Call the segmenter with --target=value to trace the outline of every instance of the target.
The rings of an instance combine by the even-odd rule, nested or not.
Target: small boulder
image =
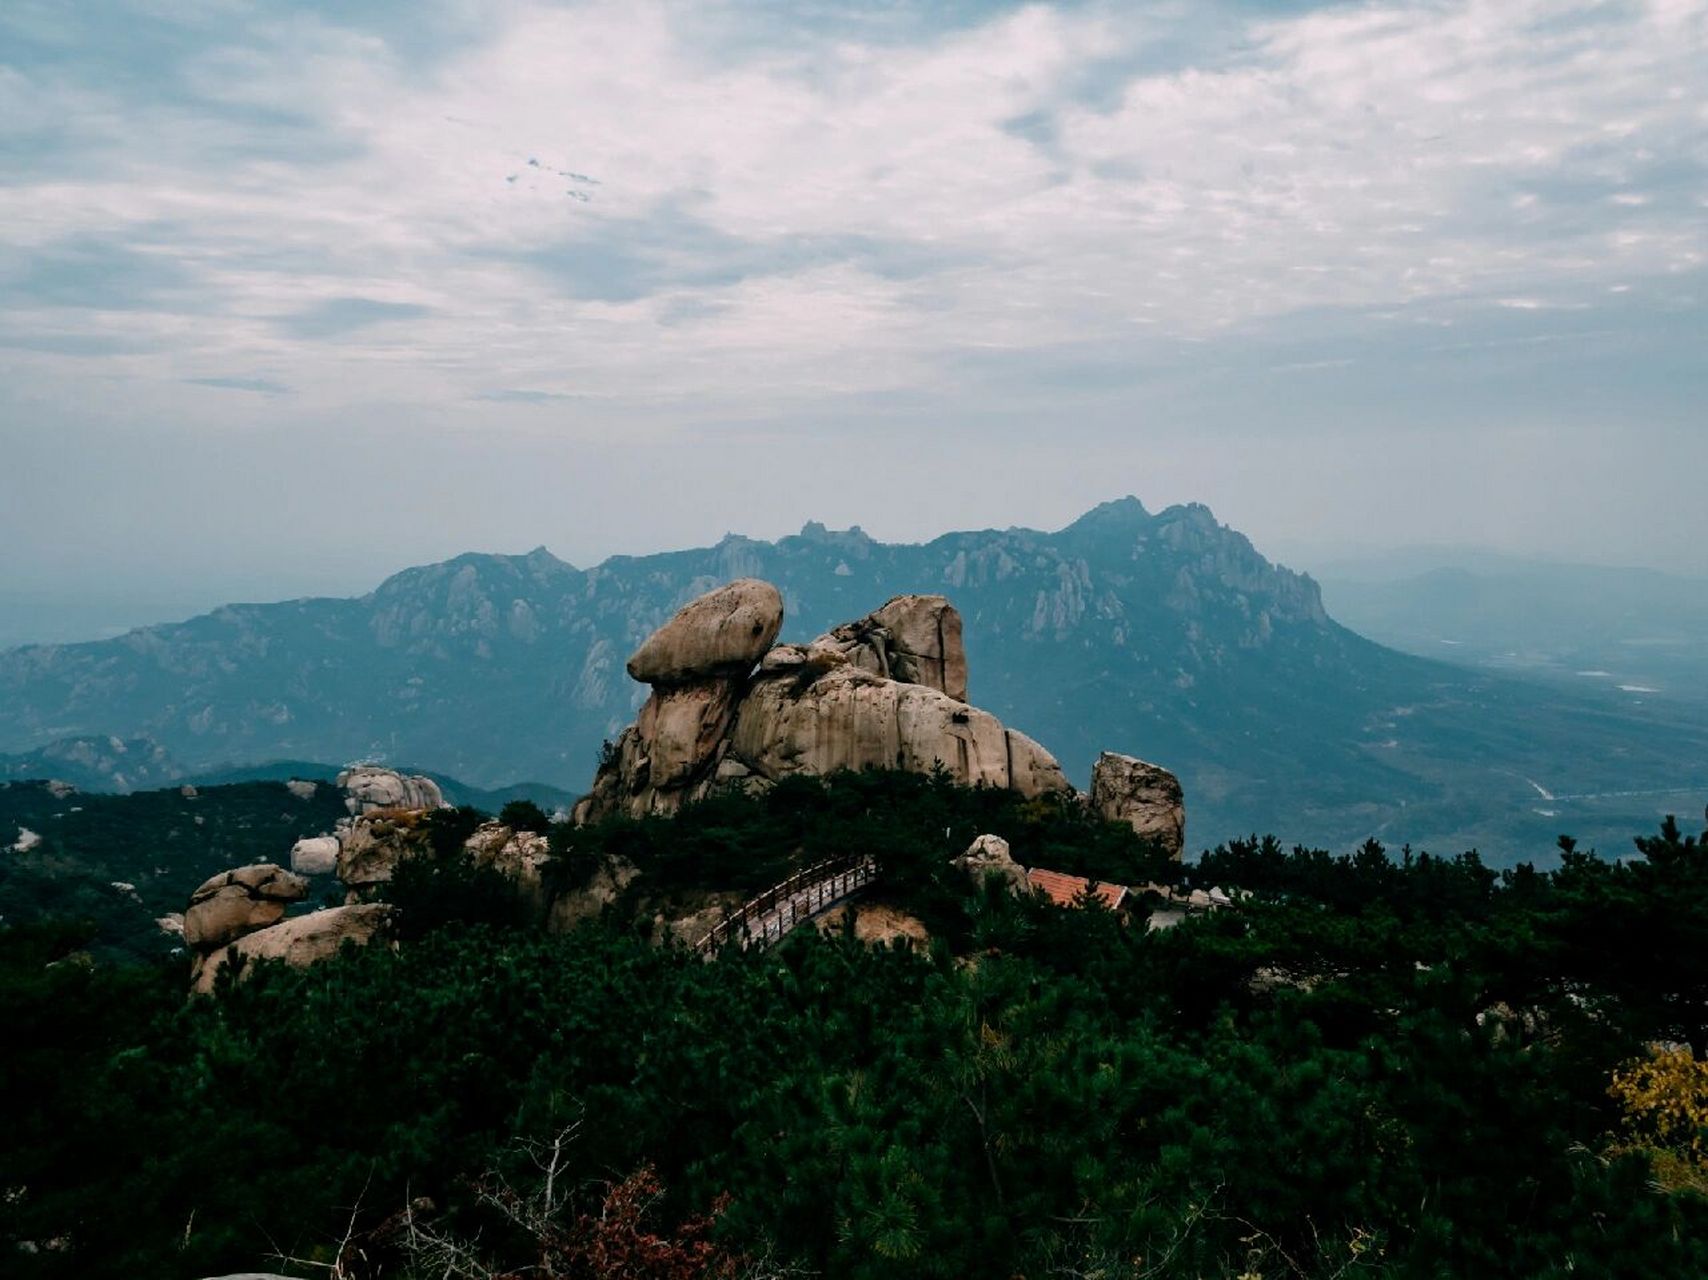
[[[966,851],[952,860],[951,865],[966,874],[977,887],[982,887],[991,876],[998,878],[1007,892],[1015,896],[1027,896],[1033,891],[1026,870],[1012,858],[1008,841],[993,834],[982,834],[975,838]]]
[[[498,821],[487,821],[468,837],[463,847],[476,867],[497,871],[512,882],[521,900],[537,918],[544,915],[547,907],[547,897],[542,870],[551,859],[548,836],[539,833],[512,828]]]
[[[712,676],[745,676],[773,644],[783,621],[783,600],[775,586],[752,578],[733,581],[688,603],[643,643],[628,661],[627,670],[635,680],[652,685],[675,685]]]
[[[821,935],[832,937],[842,936],[852,917],[854,938],[865,945],[923,949],[930,941],[926,927],[917,917],[884,903],[856,903],[850,902],[834,908],[814,921],[814,926]]]
[[[294,844],[290,855],[291,869],[296,873],[308,876],[329,874],[335,871],[340,850],[340,842],[336,836],[327,835],[300,839]]]
[[[195,890],[183,918],[185,944],[205,952],[223,946],[248,933],[268,927],[282,919],[287,905],[303,898],[308,890],[308,881],[269,862],[235,869],[212,877]]]
[[[1183,792],[1178,779],[1169,771],[1131,756],[1104,751],[1094,765],[1090,803],[1094,811],[1106,820],[1127,822],[1137,834],[1155,842],[1175,860],[1182,858],[1185,841],[1185,812]]]

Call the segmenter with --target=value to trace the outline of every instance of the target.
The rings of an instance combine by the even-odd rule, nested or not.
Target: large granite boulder
[[[271,926],[283,918],[287,906],[305,897],[309,888],[307,880],[272,863],[261,863],[224,872],[208,879],[193,892],[182,922],[185,945],[200,951],[209,951],[225,945],[246,934]]]
[[[293,967],[302,968],[337,955],[346,942],[362,947],[388,933],[395,909],[384,903],[364,903],[331,908],[292,918],[244,936],[210,954],[198,958],[192,969],[191,993],[204,994],[212,990],[219,972],[234,961],[247,968],[247,962],[261,960],[282,960]]]
[[[936,595],[898,595],[863,619],[839,626],[814,642],[815,646],[831,647],[841,652],[853,666],[888,679],[932,687],[959,701],[966,702],[968,673],[960,615],[944,596]]]
[[[1177,778],[1169,771],[1131,756],[1104,751],[1094,765],[1090,803],[1094,811],[1106,819],[1128,823],[1136,833],[1158,844],[1177,860],[1182,857],[1185,843],[1185,812],[1183,791]]]
[[[887,680],[850,665],[833,669],[804,684],[788,677],[756,680],[741,705],[730,739],[730,753],[771,780],[797,773],[824,775],[843,769],[894,768],[928,773],[941,764],[957,782],[1016,789],[1028,796],[1071,789],[1057,764],[1031,740],[1008,730],[990,713],[968,706],[929,686]],[[1023,766],[1018,772],[1010,767],[1017,751]]]
[[[950,865],[966,874],[979,888],[994,877],[1010,895],[1029,896],[1033,891],[1026,869],[1015,861],[1006,840],[993,834],[982,834],[974,839],[966,851],[952,860]]]
[[[345,770],[337,776],[337,785],[346,792],[346,807],[353,816],[383,809],[434,809],[446,806],[439,786],[428,778],[418,775],[405,775],[380,766],[364,765]]]
[[[627,670],[635,680],[652,685],[676,685],[710,677],[745,675],[774,642],[783,620],[783,599],[775,586],[757,579],[739,579],[692,601],[652,634],[628,660]]]

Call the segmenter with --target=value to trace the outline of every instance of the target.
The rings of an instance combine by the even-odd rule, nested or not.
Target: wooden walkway
[[[872,883],[879,875],[875,860],[870,855],[850,855],[822,862],[799,872],[744,904],[697,943],[694,950],[702,954],[713,954],[731,939],[735,939],[742,948],[770,946],[794,929]]]

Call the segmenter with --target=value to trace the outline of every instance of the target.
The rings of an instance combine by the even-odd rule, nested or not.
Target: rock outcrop
[[[394,908],[383,903],[364,903],[331,908],[295,917],[246,935],[198,959],[192,973],[192,993],[204,994],[212,990],[222,968],[234,962],[244,966],[255,960],[280,960],[299,969],[335,956],[346,942],[363,947],[388,932]]]
[[[840,651],[853,666],[884,678],[936,688],[957,701],[966,702],[968,674],[959,612],[941,595],[904,595],[895,597],[860,621],[840,625],[813,643]]]
[[[566,931],[585,921],[596,919],[609,907],[616,903],[625,890],[640,876],[639,868],[625,858],[616,857],[602,864],[583,887],[560,895],[551,903],[547,923],[552,931]]]
[[[346,828],[342,823],[336,837],[339,843],[335,871],[353,897],[361,897],[379,885],[390,881],[401,863],[429,848],[428,833],[424,824],[428,808],[374,810],[358,817]]]
[[[1128,823],[1137,834],[1155,842],[1177,860],[1182,857],[1185,840],[1185,812],[1183,792],[1178,779],[1169,771],[1131,756],[1104,751],[1094,765],[1090,800],[1093,810],[1106,819]]]
[[[210,878],[193,892],[182,922],[185,944],[202,953],[220,948],[249,933],[271,926],[283,918],[287,906],[307,895],[308,881],[270,862],[230,870]]]
[[[980,888],[991,878],[997,878],[1007,892],[1016,896],[1027,896],[1034,892],[1026,869],[1013,859],[1008,841],[994,834],[982,834],[973,841],[966,851],[952,860],[951,865],[965,874]]]
[[[498,821],[489,821],[481,825],[464,843],[463,848],[475,866],[499,872],[512,881],[522,900],[536,918],[543,918],[550,904],[542,870],[551,859],[548,838],[542,834],[512,828]]]
[[[1011,788],[1029,796],[1072,790],[1053,757],[1033,740],[965,702],[967,671],[960,616],[943,596],[901,595],[859,621],[840,626],[805,645],[771,645],[782,623],[782,597],[768,584],[748,579],[729,584],[689,604],[644,643],[628,663],[630,674],[654,686],[636,721],[608,750],[590,794],[577,804],[574,817],[581,823],[613,814],[669,813],[719,787],[761,788],[785,776],[877,767],[930,771],[940,765],[961,783]]]
[[[336,784],[346,792],[346,806],[352,815],[359,815],[381,809],[433,809],[445,806],[442,790],[431,779],[417,775],[404,775],[390,769],[363,764],[344,771],[338,775]]]

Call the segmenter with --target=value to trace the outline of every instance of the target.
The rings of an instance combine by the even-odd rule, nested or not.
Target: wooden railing
[[[749,901],[717,925],[694,948],[703,955],[715,952],[733,937],[742,947],[769,946],[799,925],[876,880],[879,868],[871,855],[848,855],[820,862],[792,876]]]

